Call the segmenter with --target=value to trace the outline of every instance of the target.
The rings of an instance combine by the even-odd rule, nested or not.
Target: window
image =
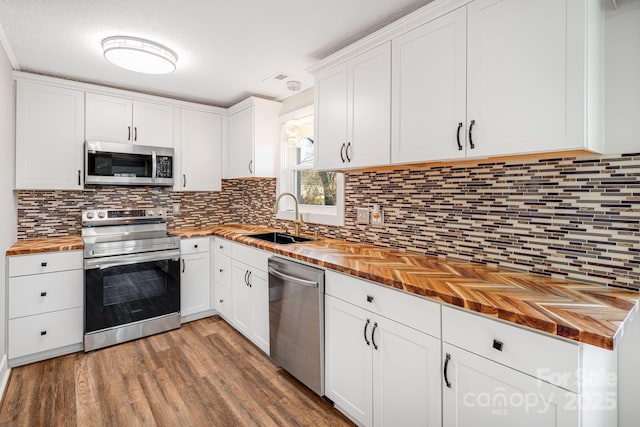
[[[279,192],[290,192],[297,196],[300,212],[305,222],[335,225],[344,225],[344,174],[331,171],[313,171],[314,153],[313,120],[312,107],[308,107],[281,118],[282,128],[281,132],[282,148],[282,167],[279,185]],[[281,202],[277,218],[294,220],[294,205],[290,198],[283,198]]]

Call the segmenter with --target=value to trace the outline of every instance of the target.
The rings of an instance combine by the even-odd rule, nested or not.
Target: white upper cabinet
[[[587,37],[585,19],[587,2],[579,1],[542,0],[533,2],[526,0],[475,0],[468,5],[468,48],[467,59],[468,99],[467,112],[470,156],[480,156],[549,151],[576,148],[588,148],[585,132],[586,120],[585,74],[586,66],[585,48]]]
[[[344,63],[318,73],[315,77],[315,126],[314,169],[342,169],[346,160],[344,152],[347,141],[347,117],[348,69],[347,64]]]
[[[316,169],[334,169],[359,168],[390,164],[416,163],[519,154],[574,150],[603,151],[602,109],[602,56],[603,10],[600,1],[586,0],[452,0],[434,2],[325,59],[311,70],[315,77]],[[390,66],[383,59],[386,54],[391,58]]]
[[[86,93],[86,140],[133,143],[152,146],[173,147],[174,108],[171,106],[147,102],[135,101],[128,99],[91,93]]]
[[[63,190],[78,190],[83,188],[81,179],[83,167],[84,115],[84,92],[37,83],[17,80],[16,116],[16,177],[15,188],[20,189]]]
[[[315,76],[315,129],[316,136],[314,168],[328,170],[363,167],[388,164],[390,159],[389,151],[391,111],[391,43],[387,42],[340,64],[318,72]]]
[[[393,40],[392,142],[391,159],[392,163],[407,163],[465,157],[467,148],[466,139],[466,8],[461,8],[404,34]]]
[[[264,177],[275,177],[279,175],[280,138],[279,125],[279,115],[282,103],[262,99],[254,97],[250,97],[229,109],[229,135],[227,148],[228,164],[225,177],[230,179],[237,178]]]
[[[181,175],[177,179],[178,189],[185,191],[217,191],[221,190],[222,119],[220,114],[194,110],[182,109],[181,114],[180,162],[181,166]]]

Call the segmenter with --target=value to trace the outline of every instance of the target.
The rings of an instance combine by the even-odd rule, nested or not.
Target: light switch
[[[367,208],[356,208],[357,216],[357,221],[355,221],[359,224],[369,224],[369,209]]]

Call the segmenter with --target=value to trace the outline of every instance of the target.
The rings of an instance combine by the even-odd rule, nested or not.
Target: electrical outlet
[[[369,209],[367,208],[356,208],[357,216],[357,221],[355,221],[359,224],[369,224]]]
[[[175,213],[179,213],[180,211],[180,207],[181,209],[180,203],[174,203],[173,206],[173,212]]]

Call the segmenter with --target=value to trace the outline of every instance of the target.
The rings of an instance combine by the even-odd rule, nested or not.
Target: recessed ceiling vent
[[[282,81],[288,78],[289,77],[287,74],[283,73],[276,73],[264,79],[263,82],[275,81],[278,82]]]

